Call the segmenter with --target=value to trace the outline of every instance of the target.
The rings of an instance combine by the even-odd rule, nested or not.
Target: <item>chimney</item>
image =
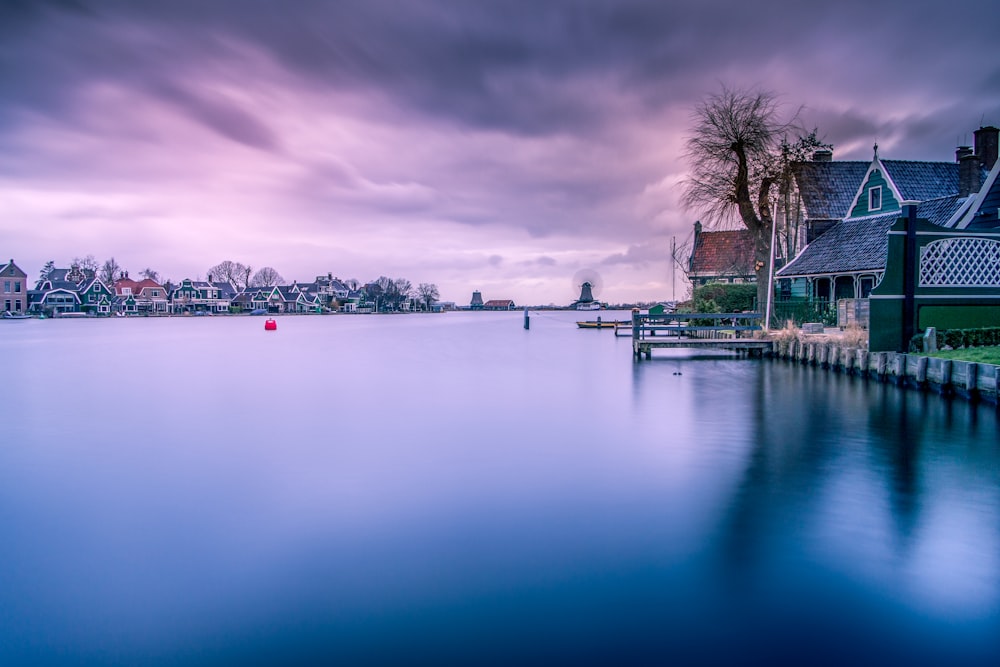
[[[955,155],[956,163],[961,163],[962,158],[969,155],[973,155],[974,153],[973,149],[969,146],[958,146]]]
[[[208,274],[208,283],[212,284],[212,274]]]
[[[974,139],[975,153],[984,167],[988,170],[992,170],[998,158],[998,139],[1000,139],[1000,128],[992,126],[982,127],[974,132]]]
[[[970,153],[962,156],[959,162],[959,197],[967,197],[977,192],[982,188],[980,158],[976,155]]]
[[[833,151],[829,149],[820,149],[813,152],[812,157],[812,161],[817,162],[831,162],[833,158]]]

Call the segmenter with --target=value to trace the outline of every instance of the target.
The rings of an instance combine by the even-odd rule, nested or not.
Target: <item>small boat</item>
[[[31,319],[31,315],[20,313],[12,313],[9,311],[4,311],[1,317],[6,320],[22,320]]]
[[[265,315],[268,312],[264,309],[258,308],[257,309],[253,309],[250,313],[250,315],[255,316]]]
[[[264,329],[268,331],[276,331],[277,327],[276,321],[272,318],[268,318],[265,322]]]
[[[579,328],[584,329],[591,329],[614,328],[620,326],[629,325],[630,321],[607,320],[609,321],[600,320],[595,321],[577,321],[576,323]]]

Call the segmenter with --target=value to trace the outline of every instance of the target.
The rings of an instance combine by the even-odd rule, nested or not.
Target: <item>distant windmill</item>
[[[573,281],[574,292],[580,295],[573,305],[578,310],[599,310],[601,306],[600,302],[597,300],[603,283],[598,273],[591,269],[582,269],[575,274]]]

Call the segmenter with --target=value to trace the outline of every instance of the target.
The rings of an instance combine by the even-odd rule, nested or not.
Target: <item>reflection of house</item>
[[[27,277],[25,272],[15,265],[13,258],[6,265],[0,266],[0,304],[5,312],[22,313],[28,310],[28,300]]]
[[[499,311],[502,310],[511,310],[515,308],[514,300],[504,299],[499,300],[492,300],[486,301],[483,305],[483,310]]]
[[[880,159],[877,150],[857,186],[843,218],[818,235],[799,255],[777,273],[777,278],[791,279],[791,294],[827,300],[866,297],[882,277],[885,268],[888,230],[901,214],[903,201],[918,203],[917,216],[937,225],[947,225],[983,183],[984,171],[996,163],[996,128],[982,128],[976,132],[976,151],[961,146],[956,153],[957,162],[923,162]],[[830,191],[835,193],[842,183],[830,183]]]
[[[712,282],[740,283],[756,281],[753,238],[749,230],[715,231],[703,232],[701,222],[694,222],[694,241],[689,263],[688,277],[693,285],[702,285]]]

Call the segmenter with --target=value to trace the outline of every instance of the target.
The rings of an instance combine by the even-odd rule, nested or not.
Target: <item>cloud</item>
[[[96,255],[134,256],[171,274],[200,270],[233,253],[259,265],[281,259],[284,276],[332,271],[366,279],[385,273],[445,284],[463,294],[469,282],[502,280],[527,291],[511,296],[526,303],[563,300],[567,272],[586,265],[605,267],[611,299],[660,297],[671,235],[687,236],[696,213],[679,209],[677,191],[686,171],[681,151],[694,103],[721,84],[758,85],[780,93],[789,114],[803,105],[802,122],[835,145],[836,158],[869,159],[874,140],[887,158],[948,160],[981,121],[1000,123],[1000,68],[988,58],[1000,10],[985,0],[815,4],[778,0],[762,6],[717,0],[550,0],[546,2],[433,0],[302,1],[288,7],[237,0],[57,1],[0,3],[0,197],[18,204],[0,211],[0,228],[18,256],[72,255],[84,228],[116,230],[127,223],[147,247],[113,236],[99,239]],[[614,296],[614,289],[644,292]]]

